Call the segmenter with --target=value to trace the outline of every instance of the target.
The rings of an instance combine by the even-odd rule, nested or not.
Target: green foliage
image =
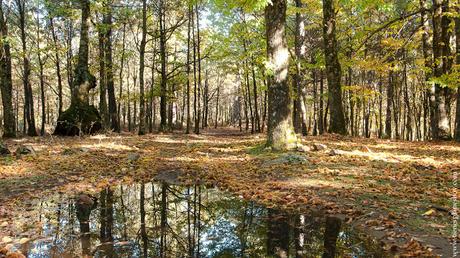
[[[456,89],[460,87],[460,65],[456,64],[458,65],[454,65],[451,72],[447,74],[444,74],[438,77],[431,77],[429,81],[429,83],[439,84],[442,87],[447,87],[452,89]]]

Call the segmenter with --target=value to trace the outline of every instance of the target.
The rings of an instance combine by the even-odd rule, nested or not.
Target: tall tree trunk
[[[265,7],[265,17],[268,61],[273,69],[273,75],[269,78],[268,97],[268,132],[267,145],[276,150],[282,150],[295,148],[297,141],[292,122],[291,95],[288,80],[289,56],[287,45],[285,32],[286,22],[286,14],[287,4],[286,0],[274,0]]]
[[[126,24],[124,21],[123,26],[122,46],[122,48],[120,61],[119,80],[119,99],[117,111],[118,111],[118,123],[119,121],[118,128],[118,132],[122,131],[121,130],[121,102],[123,95],[123,73],[125,60],[126,36]]]
[[[318,131],[321,136],[324,132],[324,118],[323,120],[324,114],[324,100],[323,102],[324,94],[324,89],[323,91],[324,85],[323,72],[324,71],[320,70],[320,84],[319,101],[319,105],[318,124]]]
[[[165,7],[164,0],[160,0],[159,5],[159,13],[160,35],[160,48],[161,70],[160,95],[160,126],[159,131],[163,132],[171,130],[168,128],[167,121],[167,80],[166,46],[165,11]]]
[[[201,71],[201,53],[200,49],[201,41],[200,37],[199,18],[200,20],[199,11],[199,4],[198,2],[195,6],[196,24],[196,56],[198,64],[197,67],[197,94],[198,98],[197,109],[197,114],[195,118],[195,133],[198,134],[200,133],[200,125],[201,110],[199,98],[201,89],[202,88]]]
[[[424,59],[425,73],[425,82],[429,81],[431,75],[432,65],[432,53],[430,47],[431,46],[429,33],[430,29],[427,11],[424,10],[427,9],[427,5],[426,0],[420,0],[420,8],[422,8],[421,17],[421,24],[423,29],[422,40],[422,50]],[[428,117],[431,117],[430,123],[434,123],[434,96],[431,96],[430,88],[424,91],[425,100],[424,103],[424,128],[425,140],[428,135],[428,128],[433,128],[433,125],[427,126]]]
[[[249,69],[247,61],[246,60],[244,69],[245,71],[245,79],[246,91],[247,99],[249,110],[251,125],[251,133],[254,133],[254,116],[252,107],[251,94],[250,89],[249,74],[248,69]]]
[[[193,15],[192,11],[192,7],[193,6],[189,5],[188,10],[188,15],[187,36],[187,61],[186,59],[187,65],[186,71],[187,75],[186,102],[187,121],[186,119],[186,134],[190,134],[191,121],[190,100],[190,75],[191,77],[190,61],[191,35],[192,18],[191,16]]]
[[[114,77],[113,73],[112,42],[112,0],[107,0],[105,3],[106,10],[103,17],[103,23],[105,28],[104,41],[104,51],[105,63],[106,81],[108,100],[108,111],[110,123],[110,129],[115,131],[119,131],[119,125],[117,113],[117,105],[115,96]]]
[[[260,133],[260,120],[258,104],[258,99],[256,77],[255,68],[254,59],[252,59],[252,75],[253,85],[254,101],[255,127],[255,131],[258,133]]]
[[[218,124],[219,110],[220,87],[219,82],[217,85],[216,105],[215,110],[215,124],[214,128],[217,129]]]
[[[139,90],[140,88],[139,101],[140,106],[139,109],[139,124],[138,135],[145,135],[145,103],[144,84],[144,80],[145,58],[146,34],[147,34],[147,7],[146,0],[142,0],[142,36],[140,45],[139,78]]]
[[[104,48],[105,43],[104,30],[106,29],[103,23],[99,28],[98,35],[98,39],[99,47],[98,45],[99,57],[99,85],[100,89],[99,102],[99,112],[101,116],[104,129],[108,129],[109,123],[109,118],[107,104],[107,87],[106,80],[107,78],[105,61],[105,46]]]
[[[49,18],[51,32],[52,34],[53,44],[55,48],[54,54],[55,56],[55,62],[58,87],[58,115],[62,114],[63,108],[63,97],[62,80],[60,62],[60,57],[58,47],[58,41],[54,26],[54,21],[53,16]]]
[[[36,27],[37,33],[37,50],[39,69],[40,92],[41,94],[41,120],[40,135],[44,136],[45,132],[46,117],[45,96],[45,86],[44,75],[44,71],[45,59],[44,61],[41,54],[40,43],[40,24],[39,15],[37,12],[37,29]]]
[[[341,79],[341,69],[338,57],[338,49],[336,37],[336,22],[334,0],[323,0],[323,32],[326,62],[326,67],[328,86],[328,101],[330,108],[330,122],[329,131],[333,133],[346,134],[346,128],[344,115],[342,102]]]
[[[456,123],[455,130],[455,137],[456,141],[460,141],[460,87],[458,87],[457,91],[456,110],[456,114],[455,119]],[[460,66],[460,17],[456,17],[455,20],[455,24],[456,44],[456,64]],[[459,12],[460,14],[460,6],[457,6],[456,10],[458,14]]]
[[[3,113],[3,137],[5,138],[16,137],[16,124],[12,101],[12,94],[13,96],[12,87],[12,72],[11,57],[9,41],[7,40],[8,34],[8,30],[7,25],[6,18],[3,11],[3,0],[0,0],[0,50],[2,53],[0,56],[0,89],[2,97]]]
[[[440,84],[435,83],[432,92],[434,99],[434,105],[432,129],[432,139],[450,139],[449,124],[449,120],[447,115],[446,102],[443,89]],[[442,27],[442,21],[443,11],[442,4],[443,0],[433,0],[433,49],[434,67],[433,72],[434,76],[438,77],[442,75],[444,71],[443,65],[443,50]]]
[[[390,69],[388,77],[387,91],[386,89],[387,95],[386,115],[385,124],[385,137],[387,138],[391,138],[392,134],[392,119],[391,121],[392,116],[394,92],[394,73],[391,67]]]
[[[73,61],[73,49],[72,45],[73,35],[73,20],[69,19],[65,21],[66,31],[65,29],[65,34],[66,50],[67,48],[66,55],[66,64],[67,82],[70,89],[71,95],[73,95],[73,72],[74,72],[72,59]]]
[[[209,83],[208,70],[205,70],[205,82],[203,92],[203,115],[202,128],[207,128],[208,126],[208,121],[209,103]]]
[[[306,117],[305,103],[303,99],[304,95],[304,87],[302,81],[303,76],[301,68],[301,61],[303,60],[305,52],[303,46],[305,34],[305,20],[299,9],[296,13],[295,38],[295,43],[296,71],[294,79],[295,86],[296,92],[296,99],[294,103],[297,112],[294,118],[295,122],[294,124],[296,132],[302,132],[303,136],[307,134],[306,130],[306,126],[307,122]],[[303,8],[302,0],[296,0],[294,5],[298,8]]]
[[[31,71],[30,62],[27,52],[26,27],[26,17],[27,13],[25,0],[16,0],[16,4],[18,9],[19,16],[19,20],[20,32],[22,48],[23,68],[23,77],[22,77],[24,88],[24,106],[25,114],[27,122],[27,134],[30,136],[36,136],[37,134],[35,124],[35,120],[33,95],[32,88],[30,82],[30,75]]]

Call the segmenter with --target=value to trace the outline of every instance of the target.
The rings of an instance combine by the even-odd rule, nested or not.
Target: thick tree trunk
[[[0,56],[0,89],[2,97],[3,113],[3,138],[16,137],[16,124],[12,101],[12,94],[13,96],[12,87],[12,74],[11,57],[9,41],[5,39],[7,39],[8,35],[8,31],[6,19],[2,7],[4,1],[0,0],[0,51],[3,53]]]
[[[167,68],[166,57],[166,42],[165,19],[164,0],[160,0],[159,5],[159,13],[160,35],[160,53],[161,71],[160,94],[160,125],[159,132],[165,132],[171,130],[168,128],[167,121],[167,74],[166,70]]]
[[[336,22],[334,0],[323,0],[323,32],[326,61],[326,69],[328,85],[328,101],[330,108],[330,122],[329,131],[332,133],[347,134],[344,115],[342,102],[341,81],[341,69],[338,57],[338,49],[336,37]]]
[[[269,77],[268,98],[268,132],[267,145],[276,150],[283,150],[295,148],[297,141],[292,122],[291,95],[288,80],[289,56],[287,45],[285,32],[286,22],[286,14],[287,4],[286,0],[274,0],[265,7],[266,36],[267,42],[267,49],[268,61],[273,70],[273,75]]]
[[[71,106],[59,116],[57,126],[55,129],[54,134],[59,135],[75,135],[87,133],[94,133],[98,131],[102,128],[100,115],[95,107],[89,104],[89,91],[96,87],[96,79],[89,71],[88,67],[89,49],[89,37],[88,32],[89,28],[90,6],[89,0],[80,0],[82,13],[79,51],[77,67],[76,66],[72,87]]]
[[[432,98],[434,98],[434,108],[433,112],[432,133],[432,138],[437,140],[442,139],[450,139],[449,124],[449,120],[447,114],[446,101],[443,88],[438,84],[434,84],[434,88],[432,91]],[[433,0],[433,49],[434,67],[433,72],[434,76],[438,77],[442,75],[444,70],[443,67],[443,50],[442,27],[442,18],[443,14],[442,5],[442,0]]]

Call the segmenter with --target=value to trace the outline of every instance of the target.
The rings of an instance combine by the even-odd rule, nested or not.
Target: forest
[[[0,257],[413,257],[455,257],[460,254],[457,207],[460,158],[460,2],[455,0],[59,0],[0,0],[0,253]]]

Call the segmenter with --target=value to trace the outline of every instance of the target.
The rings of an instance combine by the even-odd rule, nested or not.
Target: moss
[[[69,136],[73,136],[83,134],[94,134],[102,129],[101,118],[98,111],[95,107],[91,105],[79,104],[73,104],[65,111],[59,116],[56,128],[55,127],[54,135]]]

